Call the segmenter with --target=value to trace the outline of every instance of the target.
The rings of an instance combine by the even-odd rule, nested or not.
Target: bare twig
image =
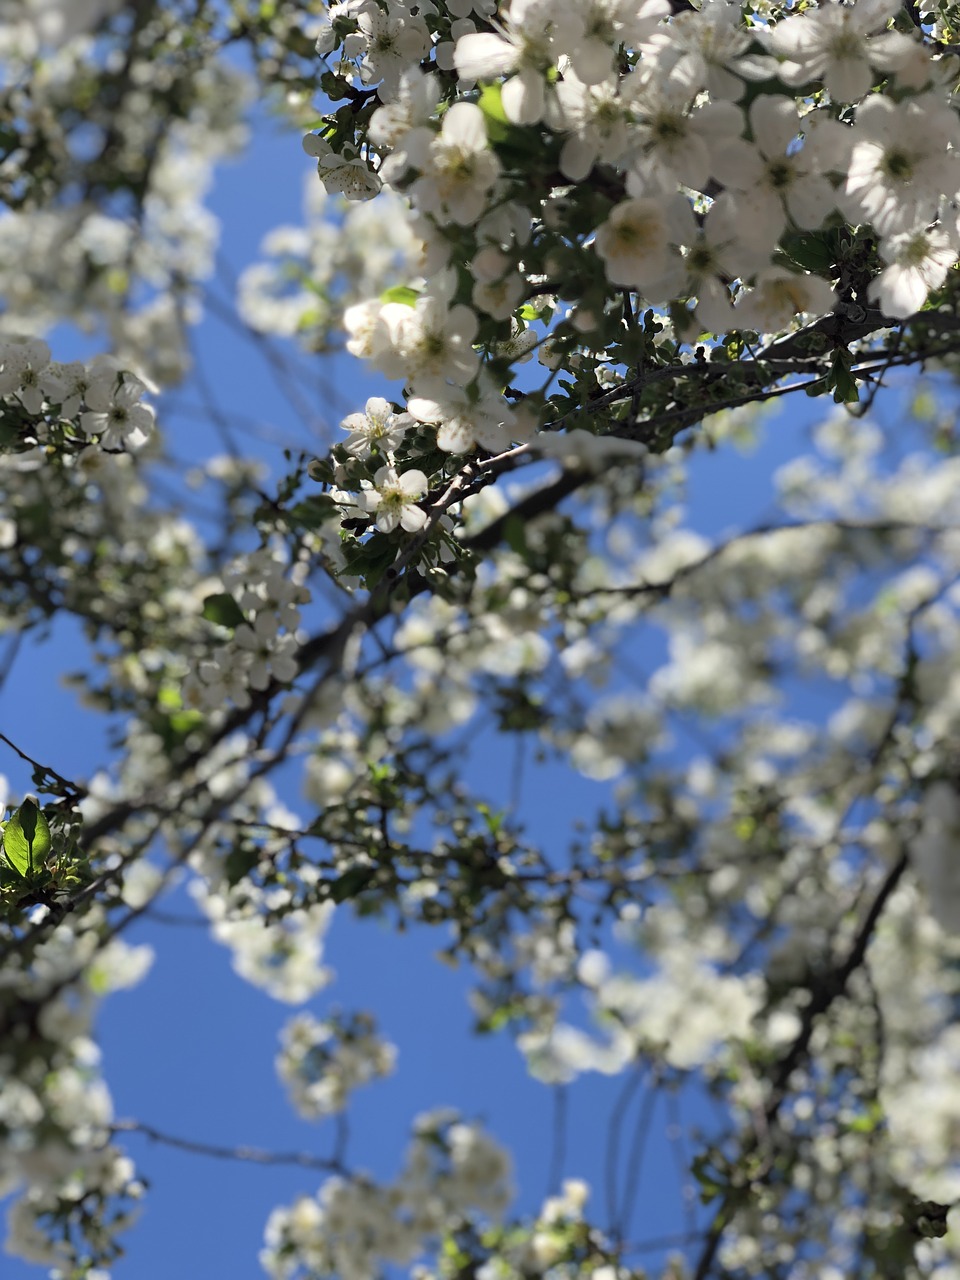
[[[227,1146],[202,1142],[165,1133],[143,1122],[130,1119],[119,1119],[109,1127],[112,1134],[128,1133],[141,1135],[150,1141],[192,1154],[219,1159],[274,1166],[294,1166],[318,1171],[344,1173],[343,1163],[334,1158],[326,1158],[302,1152],[273,1152],[245,1145]]]

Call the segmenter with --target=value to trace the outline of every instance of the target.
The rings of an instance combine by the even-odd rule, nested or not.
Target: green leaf
[[[422,295],[409,286],[394,286],[384,291],[380,296],[380,301],[384,303],[399,303],[413,308]]]
[[[502,93],[501,86],[497,83],[491,83],[483,86],[477,103],[487,120],[503,125],[510,125],[502,103]]]
[[[247,620],[232,595],[228,593],[218,593],[206,597],[203,603],[202,616],[209,621],[228,628],[233,628]]]
[[[241,881],[257,864],[259,860],[259,851],[255,846],[250,845],[246,846],[235,846],[225,858],[224,868],[228,884],[231,888]]]
[[[850,359],[848,352],[839,352],[834,356],[830,373],[827,376],[827,388],[833,390],[833,398],[836,403],[858,403],[860,399],[856,380],[850,371],[849,363]]]
[[[363,578],[366,586],[372,589],[396,559],[398,551],[398,545],[385,535],[377,533],[358,546],[352,555],[348,555],[346,563],[340,572],[340,576],[359,576]]]
[[[308,497],[291,508],[288,513],[288,518],[296,524],[300,529],[316,530],[338,513],[339,508],[333,498],[324,494],[319,494]]]
[[[356,867],[346,872],[336,880],[329,885],[329,897],[336,903],[340,903],[358,896],[369,884],[376,872],[376,868],[366,867]]]
[[[496,148],[507,148],[510,161],[514,162],[524,155],[533,155],[535,146],[538,150],[538,158],[543,159],[545,144],[542,134],[518,127],[510,122],[503,107],[501,86],[497,84],[486,84],[481,91],[478,104],[484,116],[487,134],[490,142]]]
[[[3,833],[3,850],[8,862],[26,879],[42,864],[51,847],[50,829],[46,817],[33,801],[27,799],[5,825]]]
[[[174,685],[167,684],[160,687],[157,696],[157,705],[163,711],[172,713],[181,709],[183,705],[180,689]]]
[[[195,709],[188,708],[172,713],[169,718],[169,725],[174,734],[179,738],[184,738],[204,723],[203,713]]]
[[[481,802],[476,805],[478,812],[482,818],[490,834],[494,836],[498,835],[506,815],[506,810],[496,811],[491,810],[487,804]]]
[[[836,233],[832,230],[823,232],[788,234],[782,240],[782,248],[791,260],[806,270],[819,273],[827,271],[836,263],[838,250]]]

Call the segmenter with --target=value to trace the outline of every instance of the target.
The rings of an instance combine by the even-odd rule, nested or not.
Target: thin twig
[[[552,1095],[553,1108],[551,1132],[551,1155],[549,1165],[547,1188],[547,1195],[555,1194],[560,1188],[565,1163],[568,1121],[568,1090],[563,1084],[553,1086]]]
[[[35,770],[56,782],[67,796],[72,799],[79,799],[87,794],[86,788],[67,779],[57,771],[49,766],[42,764],[20,748],[8,737],[0,732],[0,740],[8,746],[23,760],[32,766]]]
[[[231,1160],[262,1165],[286,1165],[326,1172],[343,1172],[343,1166],[338,1160],[316,1156],[302,1152],[271,1152],[261,1148],[242,1145],[232,1147],[202,1142],[165,1133],[143,1122],[129,1119],[119,1119],[109,1127],[112,1134],[127,1133],[139,1134],[151,1141],[189,1153],[218,1159]]]

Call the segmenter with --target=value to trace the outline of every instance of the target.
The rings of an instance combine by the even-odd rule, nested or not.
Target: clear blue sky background
[[[158,953],[153,970],[140,987],[107,1000],[98,1024],[117,1115],[136,1118],[174,1134],[214,1143],[331,1153],[333,1125],[307,1126],[289,1108],[273,1069],[279,1029],[291,1012],[233,976],[228,951],[209,941],[203,928],[142,922],[128,940],[151,942]],[[535,1210],[546,1191],[552,1150],[553,1095],[527,1078],[519,1055],[507,1036],[473,1038],[465,974],[450,971],[431,958],[446,936],[420,929],[397,938],[376,922],[357,922],[341,909],[330,933],[328,955],[338,981],[307,1006],[320,1016],[334,1005],[374,1010],[384,1033],[400,1047],[396,1076],[358,1093],[350,1117],[350,1159],[386,1179],[399,1170],[411,1118],[419,1111],[446,1103],[484,1121],[516,1154],[520,1208]],[[227,1163],[179,1153],[131,1136],[128,1147],[152,1185],[140,1223],[126,1238],[128,1253],[114,1274],[134,1280],[252,1280],[262,1275],[256,1256],[270,1208],[316,1189],[323,1176],[300,1170]],[[29,733],[12,734],[23,747],[67,776],[88,777],[92,762],[108,758],[101,723],[56,685],[55,674],[82,664],[85,645],[71,624],[58,624],[49,643],[24,655],[19,676],[0,692],[0,728],[29,722]],[[223,255],[237,270],[251,260],[265,231],[279,222],[299,221],[303,174],[311,169],[296,137],[261,124],[246,159],[221,170],[212,203],[223,224]],[[729,447],[699,459],[693,470],[689,504],[695,526],[707,533],[749,524],[770,505],[772,469],[795,453],[812,408],[807,403],[774,419],[758,452],[749,461]],[[221,324],[209,319],[198,333],[203,366],[223,405],[297,429],[265,369]],[[570,1089],[565,1174],[585,1177],[593,1184],[595,1209],[603,1205],[603,1167],[610,1110],[623,1082],[589,1078]],[[658,1113],[631,1233],[633,1240],[681,1228],[678,1175]],[[558,789],[549,775],[529,771],[526,800],[543,838],[563,843],[577,814],[592,810],[600,793],[598,784],[567,779]],[[176,455],[196,459],[221,449],[214,432],[198,421],[160,415]],[[360,408],[372,385],[353,362],[337,361],[327,375],[334,377],[348,406]],[[507,787],[502,753],[493,738],[480,741],[477,768],[495,796]],[[0,1262],[2,1280],[33,1280],[44,1271],[4,1257]],[[0,769],[22,790],[30,781],[14,759],[0,756]],[[164,902],[165,909],[186,915],[194,909],[182,891]],[[685,1116],[705,1115],[702,1104],[685,1099]]]

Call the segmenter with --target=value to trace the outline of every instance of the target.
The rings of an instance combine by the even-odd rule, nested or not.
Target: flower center
[[[654,136],[660,142],[670,144],[686,136],[685,118],[675,113],[665,113],[658,116],[653,120],[651,128]]]
[[[904,266],[918,267],[926,263],[929,253],[929,245],[925,235],[920,234],[909,242],[901,255],[901,261]]]
[[[690,271],[698,275],[707,273],[713,270],[715,263],[715,255],[708,245],[701,242],[691,248],[686,258],[686,262]]]
[[[837,34],[830,44],[830,53],[836,60],[855,60],[863,57],[863,39],[858,35],[846,29]]]
[[[767,163],[766,168],[767,179],[770,186],[776,191],[782,191],[790,186],[794,179],[794,168],[788,159],[778,158]]]
[[[913,165],[910,157],[905,151],[893,150],[885,153],[881,163],[881,171],[888,177],[899,182],[906,182],[910,180],[913,170]]]

